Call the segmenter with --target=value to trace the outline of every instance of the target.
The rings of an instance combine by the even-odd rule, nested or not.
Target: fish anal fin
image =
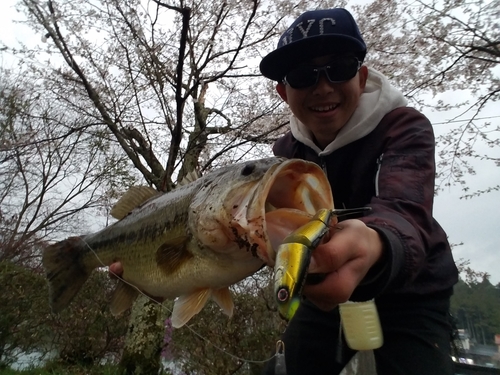
[[[122,219],[129,214],[132,210],[136,208],[151,198],[157,195],[162,194],[153,188],[148,186],[133,186],[123,195],[113,207],[110,213],[112,217],[113,217],[119,220]]]
[[[232,296],[230,291],[228,287],[219,289],[215,290],[212,290],[212,298],[218,305],[222,310],[228,317],[232,317],[234,309],[234,304]]]
[[[212,290],[208,288],[202,289],[187,295],[180,296],[175,302],[174,305],[171,318],[172,326],[175,328],[180,328],[185,324],[195,315],[199,313],[206,304],[211,295]]]
[[[112,315],[116,316],[129,309],[137,298],[139,294],[138,290],[122,281],[119,281],[113,293],[110,305],[110,310]]]
[[[54,313],[58,313],[68,305],[81,288],[89,276],[92,269],[86,269],[81,260],[81,256],[86,250],[86,245],[84,241],[81,237],[71,237],[63,241],[51,245],[44,249],[42,256],[42,262],[45,269],[47,278],[49,283],[50,301],[51,308]]]
[[[189,236],[179,236],[166,242],[159,247],[156,252],[156,261],[160,269],[164,271],[166,274],[170,274],[174,272],[193,256],[191,252],[187,248],[187,243],[189,240]]]

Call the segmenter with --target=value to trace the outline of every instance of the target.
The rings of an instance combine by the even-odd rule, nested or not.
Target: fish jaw
[[[231,210],[231,226],[235,235],[239,239],[241,247],[245,247],[251,252],[253,256],[257,256],[270,266],[274,266],[277,247],[287,235],[310,220],[313,215],[321,208],[333,209],[334,205],[330,184],[324,173],[317,164],[299,159],[285,159],[280,163],[272,166],[258,183],[244,195],[242,201],[230,201],[225,203],[225,207]]]

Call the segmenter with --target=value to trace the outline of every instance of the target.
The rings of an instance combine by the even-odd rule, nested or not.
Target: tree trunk
[[[160,305],[144,296],[140,296],[134,304],[132,308],[132,312],[124,348],[120,363],[120,373],[124,375],[151,375],[159,373],[161,366],[160,356],[162,348],[164,329],[164,323],[166,312]]]

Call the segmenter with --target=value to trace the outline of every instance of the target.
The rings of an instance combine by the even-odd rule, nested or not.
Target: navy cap
[[[309,11],[300,15],[284,33],[280,38],[276,49],[263,58],[260,64],[260,71],[266,77],[279,82],[287,74],[290,69],[303,62],[317,57],[332,54],[352,53],[362,62],[366,54],[366,45],[355,21],[351,14],[346,9],[340,8]]]

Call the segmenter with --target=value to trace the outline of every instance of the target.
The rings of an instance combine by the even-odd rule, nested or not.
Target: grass
[[[42,368],[31,368],[23,370],[0,369],[0,375],[119,375],[119,372],[117,366],[95,366],[91,367],[71,366],[59,366],[49,365]]]
[[[91,367],[63,365],[59,363],[55,362],[54,363],[50,363],[43,367],[37,368],[30,368],[23,370],[15,370],[8,368],[2,368],[0,365],[0,375],[121,375],[117,365],[96,365]],[[161,374],[167,375],[171,374],[168,370],[166,371]]]

